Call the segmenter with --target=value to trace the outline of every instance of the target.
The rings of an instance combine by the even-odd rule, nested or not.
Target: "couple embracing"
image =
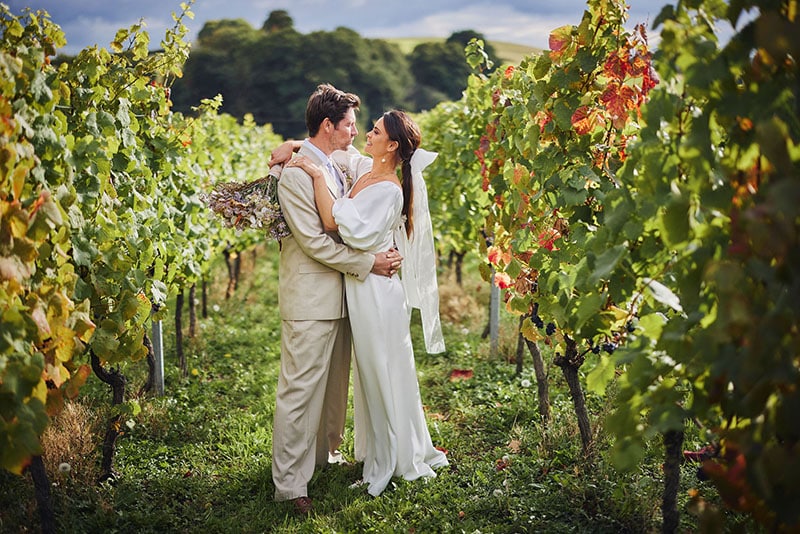
[[[395,475],[409,480],[435,476],[434,468],[448,465],[445,455],[433,446],[421,403],[410,333],[410,307],[420,308],[427,351],[435,353],[445,350],[440,325],[432,232],[422,171],[436,156],[419,148],[421,134],[416,124],[403,111],[386,111],[367,134],[366,152],[373,157],[362,156],[351,145],[357,133],[355,113],[361,103],[357,96],[323,84],[308,98],[306,120],[309,136],[305,141],[288,141],[273,152],[270,164],[287,162],[279,182],[278,196],[291,235],[281,241],[279,276],[279,302],[281,317],[281,367],[277,389],[273,433],[273,477],[276,501],[294,501],[295,510],[308,515],[312,506],[307,487],[316,466],[344,461],[338,449],[344,432],[352,350],[354,354],[353,379],[355,458],[363,463],[362,481],[370,495],[380,495]],[[402,262],[402,278],[396,273]]]

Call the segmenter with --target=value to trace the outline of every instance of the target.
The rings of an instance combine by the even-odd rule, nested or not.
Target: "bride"
[[[419,148],[421,137],[418,126],[402,111],[393,110],[383,114],[368,133],[365,150],[372,158],[360,155],[356,150],[335,153],[332,158],[356,179],[346,197],[333,199],[321,169],[305,158],[296,156],[286,166],[299,166],[313,178],[316,203],[326,231],[338,231],[344,242],[354,248],[371,252],[384,251],[395,244],[404,258],[401,276],[386,277],[370,274],[363,283],[346,276],[346,295],[355,355],[354,386],[355,458],[363,463],[363,481],[369,494],[376,496],[383,492],[394,475],[408,480],[436,476],[433,468],[449,465],[445,454],[434,447],[425,420],[416,373],[410,330],[410,307],[420,308],[427,351],[432,353],[443,352],[444,346],[438,314],[438,299],[431,225],[427,204],[427,193],[421,172],[437,155]]]

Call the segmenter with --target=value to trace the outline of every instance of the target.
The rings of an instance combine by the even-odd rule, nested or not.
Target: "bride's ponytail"
[[[395,110],[386,112],[383,116],[385,129],[389,138],[398,143],[397,157],[401,164],[401,182],[404,201],[401,214],[405,216],[406,235],[410,237],[413,231],[413,181],[411,167],[411,159],[415,151],[419,147],[421,140],[421,135],[418,127],[405,112]]]

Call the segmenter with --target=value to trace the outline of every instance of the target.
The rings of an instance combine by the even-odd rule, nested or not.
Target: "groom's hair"
[[[358,109],[360,103],[360,99],[357,95],[342,91],[329,84],[320,84],[309,98],[306,109],[306,124],[310,138],[316,136],[324,119],[328,118],[335,128],[350,108]]]

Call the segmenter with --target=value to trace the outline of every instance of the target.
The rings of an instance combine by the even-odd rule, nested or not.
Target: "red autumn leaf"
[[[520,192],[521,201],[520,204],[520,209],[524,209],[526,212],[529,207],[531,196],[532,195],[524,192]],[[536,194],[537,190],[534,190],[530,193]],[[520,213],[520,217],[523,215]],[[533,173],[530,174],[533,176]]]
[[[592,159],[592,163],[594,167],[599,168],[604,168],[605,161],[606,161],[609,155],[607,148],[601,145],[596,145],[591,151]]]
[[[628,69],[628,64],[622,56],[625,52],[621,52],[613,51],[607,58],[603,66],[604,74],[610,78],[620,81],[624,79]]]
[[[472,378],[474,374],[473,370],[469,369],[453,369],[451,372],[449,377],[450,381],[467,380]]]
[[[479,148],[474,151],[477,158],[481,165],[481,176],[483,177],[482,188],[484,192],[488,190],[489,185],[488,170],[485,159],[485,155],[488,151],[490,144],[489,138],[484,134],[480,139]]]
[[[549,37],[550,57],[552,61],[557,61],[564,55],[572,41],[572,35],[573,27],[569,25],[565,25],[552,31]]]
[[[571,118],[571,124],[579,134],[585,134],[592,130],[585,127],[589,113],[588,110],[589,110],[588,106],[583,105],[585,106],[581,106],[574,111]]]
[[[628,65],[628,71],[632,77],[641,77],[649,69],[650,63],[647,58],[640,53],[636,52],[632,56]]]
[[[654,68],[650,62],[647,71],[643,74],[642,89],[643,95],[647,95],[651,89],[653,89],[659,82],[659,78]]]
[[[621,136],[620,142],[618,146],[618,156],[620,160],[624,162],[627,158],[627,145],[629,137],[625,136]]]
[[[747,462],[745,457],[734,444],[726,444],[724,453],[718,458],[706,459],[702,464],[702,471],[715,482],[721,497],[733,510],[745,510],[753,508],[757,500],[749,483],[746,476]]]
[[[540,132],[544,133],[545,126],[553,120],[553,116],[551,112],[538,111],[532,118],[534,122],[538,124],[540,128]]]
[[[487,257],[490,262],[494,265],[507,265],[511,263],[512,256],[510,250],[503,250],[499,247],[493,245],[487,248]]]
[[[595,130],[598,126],[602,125],[603,121],[597,109],[586,106],[580,106],[573,114],[571,118],[571,123],[576,132],[580,135],[588,134]]]
[[[487,135],[483,135],[480,139],[478,151],[477,149],[476,152],[481,160],[483,161],[484,156],[488,151],[490,145],[490,141]]]
[[[497,118],[496,120],[486,126],[486,131],[488,138],[488,139],[493,140],[493,141],[497,139],[496,137],[497,125]]]
[[[554,243],[557,239],[561,237],[561,233],[554,229],[555,228],[551,228],[542,232],[538,236],[538,242],[541,247],[551,251],[558,250]]]
[[[500,101],[502,94],[501,90],[499,89],[495,89],[492,94],[492,101],[493,107],[496,107]]]
[[[517,258],[523,262],[527,264],[530,260],[533,254],[533,250],[528,250],[526,251],[520,252],[516,254]]]
[[[499,248],[494,246],[490,246],[487,250],[487,258],[490,263],[497,265],[500,260],[501,252]]]
[[[647,34],[646,25],[643,23],[637,23],[634,28],[634,33],[638,35],[639,39],[646,44],[647,42]]]
[[[637,99],[637,95],[633,88],[625,85],[622,86],[612,81],[601,96],[600,100],[603,104],[611,117],[615,128],[622,128],[628,120],[628,112],[636,107]]]
[[[501,289],[506,289],[512,286],[512,282],[510,276],[504,272],[500,272],[495,274],[494,281],[496,286]]]

